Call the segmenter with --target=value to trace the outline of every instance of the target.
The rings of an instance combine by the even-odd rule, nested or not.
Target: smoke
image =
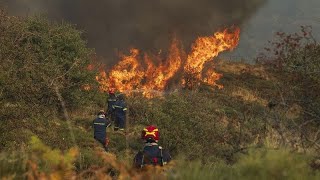
[[[103,56],[110,63],[114,63],[116,59],[115,55],[117,51],[122,51],[126,52],[130,47],[134,47],[155,53],[161,50],[165,51],[174,33],[181,40],[184,48],[188,49],[190,45],[198,36],[211,35],[213,32],[232,25],[240,26],[267,0],[166,0],[97,0],[93,1],[83,0],[2,0],[1,6],[6,6],[10,14],[17,15],[28,15],[45,12],[50,19],[61,21],[64,20],[76,25],[85,32],[89,47],[95,48],[98,55]]]

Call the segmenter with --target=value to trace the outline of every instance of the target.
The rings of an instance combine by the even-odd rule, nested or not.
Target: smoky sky
[[[186,50],[190,47],[191,43],[199,36],[211,35],[213,32],[232,25],[240,26],[262,6],[266,0],[0,0],[0,6],[6,7],[9,13],[13,15],[20,15],[25,16],[40,13],[45,13],[50,19],[58,21],[66,21],[76,25],[76,27],[84,31],[84,35],[88,42],[88,46],[95,49],[98,55],[104,57],[110,64],[116,61],[116,53],[119,51],[127,52],[129,48],[134,47],[151,52],[156,52],[161,49],[165,51],[167,49],[173,35],[177,36],[182,42],[183,46]]]

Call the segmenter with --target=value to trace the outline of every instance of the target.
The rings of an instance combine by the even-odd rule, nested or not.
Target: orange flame
[[[214,57],[218,56],[219,53],[226,50],[233,50],[237,45],[239,41],[240,29],[236,28],[234,32],[229,32],[229,29],[226,29],[222,32],[216,32],[213,36],[207,37],[201,37],[196,40],[195,44],[193,44],[191,53],[188,55],[187,62],[185,67],[185,71],[187,72],[194,73],[200,73],[203,69],[206,62],[213,59]]]
[[[100,89],[107,92],[109,88],[114,88],[122,92],[141,91],[148,97],[150,97],[152,92],[157,92],[162,91],[167,88],[168,82],[180,72],[187,74],[196,74],[195,78],[210,85],[222,88],[223,86],[217,84],[217,80],[221,78],[221,74],[216,73],[213,69],[209,69],[205,74],[205,78],[201,77],[206,63],[210,61],[220,53],[226,50],[233,50],[237,45],[239,41],[240,29],[238,28],[234,28],[230,29],[225,29],[224,31],[215,33],[213,36],[198,38],[192,46],[191,52],[184,58],[183,54],[185,54],[183,50],[179,47],[180,43],[176,38],[173,39],[167,58],[163,60],[159,55],[155,56],[146,53],[142,55],[138,49],[130,49],[130,55],[120,55],[121,59],[118,64],[115,65],[108,74],[104,71],[101,71],[100,75],[96,78],[100,85]],[[162,62],[157,65],[153,62]],[[182,85],[185,83],[182,79]]]

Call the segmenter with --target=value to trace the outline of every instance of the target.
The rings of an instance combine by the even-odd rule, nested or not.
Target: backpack
[[[163,158],[163,151],[161,146],[155,146],[153,150],[154,150],[153,152],[147,151],[145,149],[137,154],[135,162],[137,167],[141,168],[145,166],[146,165],[154,165],[154,166],[158,165],[162,166],[164,165]]]

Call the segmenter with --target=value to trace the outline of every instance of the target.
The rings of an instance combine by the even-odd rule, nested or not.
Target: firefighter
[[[113,123],[115,120],[115,114],[113,110],[113,107],[112,107],[115,103],[117,100],[115,93],[115,90],[112,88],[110,88],[108,93],[109,95],[107,101],[107,115]]]
[[[108,152],[108,142],[109,140],[107,139],[106,128],[111,125],[109,124],[111,123],[109,119],[106,118],[105,113],[102,109],[98,114],[96,119],[93,121],[94,135],[94,139],[98,141],[102,145],[106,152],[107,150]]]
[[[112,105],[115,115],[115,123],[114,130],[116,131],[118,130],[123,131],[125,130],[126,120],[126,115],[127,107],[125,102],[125,98],[124,94],[119,94],[117,98],[117,100],[113,106]]]
[[[158,145],[159,137],[159,131],[157,127],[152,125],[145,128],[144,128],[141,134],[141,138],[145,143],[143,150],[138,152],[135,157],[134,160],[134,167],[141,169],[147,165],[152,165],[157,166],[155,165],[163,166],[165,165],[171,161],[171,157],[169,153],[160,146]]]

